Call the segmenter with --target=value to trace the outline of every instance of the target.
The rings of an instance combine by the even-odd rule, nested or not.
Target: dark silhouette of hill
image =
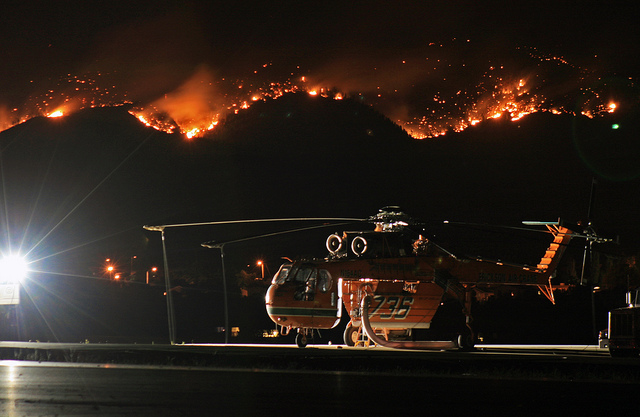
[[[612,181],[593,171],[575,145],[576,117],[538,113],[516,122],[491,119],[467,130],[428,140],[413,140],[401,128],[371,108],[351,100],[338,101],[294,93],[279,99],[259,103],[227,120],[225,124],[205,138],[189,141],[178,135],[168,135],[143,126],[122,108],[103,108],[82,111],[61,119],[34,119],[1,134],[5,207],[4,218],[12,239],[20,239],[26,232],[25,248],[46,237],[41,246],[55,247],[55,252],[86,244],[83,250],[107,244],[105,251],[137,252],[146,235],[141,225],[263,217],[324,216],[367,217],[384,205],[395,204],[422,220],[456,220],[497,224],[516,224],[525,219],[553,219],[560,217],[576,220],[586,218],[592,177],[601,179],[594,211],[598,224],[617,233],[638,230],[633,196],[638,194],[638,181]],[[580,120],[580,129],[598,133],[608,121]],[[593,146],[603,161],[607,142]],[[612,153],[620,160],[624,153],[614,149]]]
[[[299,194],[318,189],[323,199],[331,199],[328,210],[349,206],[356,199],[362,202],[369,201],[373,207],[396,202],[422,217],[470,216],[474,220],[497,221],[560,215],[576,219],[586,216],[592,177],[613,183],[592,170],[582,159],[576,145],[576,118],[588,130],[593,130],[609,123],[564,115],[534,114],[516,122],[500,119],[487,121],[464,131],[422,141],[412,139],[396,125],[370,108],[350,100],[337,101],[309,97],[301,94],[258,104],[230,119],[219,133],[212,136],[235,144],[235,152],[244,153],[251,166],[264,167],[269,174],[263,179],[277,182]],[[473,211],[464,211],[469,205],[473,205]]]
[[[295,94],[259,103],[230,117],[205,138],[190,140],[144,127],[122,107],[85,110],[60,119],[35,118],[0,134],[2,186],[1,242],[30,253],[35,270],[84,277],[104,278],[103,259],[116,258],[124,272],[137,272],[139,278],[150,264],[160,264],[161,249],[158,233],[143,230],[142,225],[276,217],[369,216],[390,203],[419,219],[431,221],[436,240],[461,252],[531,262],[541,255],[526,245],[513,245],[510,234],[476,237],[460,230],[444,229],[441,220],[514,225],[525,219],[553,220],[560,216],[574,221],[586,217],[592,178],[599,180],[593,220],[597,226],[623,236],[624,244],[637,249],[640,227],[636,208],[638,185],[633,144],[636,123],[631,116],[620,117],[626,130],[611,131],[611,119],[597,120],[538,113],[516,122],[500,119],[488,120],[472,128],[433,139],[413,140],[397,125],[368,106],[349,99],[339,101],[300,94]],[[176,270],[176,280],[203,276],[210,281],[220,278],[218,254],[200,247],[200,242],[231,240],[265,230],[248,226],[167,231],[171,264]],[[274,270],[281,256],[324,255],[324,238],[331,229],[282,242],[256,241],[234,249],[229,258],[230,276],[240,270],[257,253],[271,258]],[[203,332],[194,323],[193,315],[205,314],[186,298],[182,302],[184,321],[191,323],[191,335]],[[611,143],[625,145],[624,152]]]

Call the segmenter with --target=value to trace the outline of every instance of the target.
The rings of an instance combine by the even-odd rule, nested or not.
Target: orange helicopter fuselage
[[[372,326],[377,328],[398,329],[428,328],[446,292],[463,299],[465,289],[472,286],[511,285],[544,285],[548,280],[548,275],[535,270],[528,270],[518,267],[474,260],[461,260],[448,256],[408,256],[396,258],[308,261],[284,265],[275,277],[266,297],[267,312],[274,322],[285,327],[327,329],[335,327],[340,320],[343,303],[352,321],[358,325],[360,303],[365,295],[373,295],[373,303],[369,315]],[[282,272],[286,267],[288,276],[282,278]]]

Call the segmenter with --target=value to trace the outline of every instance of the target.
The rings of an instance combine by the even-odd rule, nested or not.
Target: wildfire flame
[[[535,112],[549,112],[553,114],[577,114],[561,101],[550,99],[545,93],[546,75],[529,74],[525,77],[512,77],[508,68],[491,64],[475,85],[448,91],[442,90],[422,98],[420,103],[413,105],[401,104],[403,86],[394,86],[392,80],[376,85],[362,83],[348,88],[349,81],[314,74],[298,75],[293,70],[283,81],[265,80],[259,76],[272,66],[267,62],[251,73],[252,77],[241,79],[216,76],[210,68],[200,67],[177,88],[148,103],[134,103],[126,92],[120,92],[114,83],[110,81],[110,74],[96,73],[79,76],[68,75],[59,80],[57,88],[50,88],[43,95],[31,97],[23,108],[0,109],[0,131],[37,116],[61,117],[79,109],[106,106],[133,105],[129,112],[145,125],[167,133],[181,133],[188,139],[200,137],[220,125],[224,118],[249,108],[255,103],[268,99],[276,99],[287,94],[305,92],[310,96],[339,100],[351,98],[371,105],[390,117],[416,139],[434,138],[451,132],[459,132],[484,120],[506,117],[513,122]],[[578,114],[591,118],[616,111],[620,105],[594,89],[579,87],[584,94],[589,93]],[[548,72],[559,66],[573,68],[570,63],[560,57],[550,57],[539,54],[533,47],[526,53],[538,62],[552,67]],[[447,73],[455,74],[455,65],[443,59],[431,60],[427,58],[422,65],[434,65],[426,69],[433,72],[444,71],[443,84],[447,84]],[[588,72],[579,69],[585,79],[577,81],[586,83]],[[400,60],[403,67],[408,67],[410,60]],[[399,109],[404,109],[403,114],[395,116]],[[464,62],[459,69],[466,68]]]
[[[57,110],[46,116],[50,118],[55,118],[64,116],[64,114],[62,110]]]

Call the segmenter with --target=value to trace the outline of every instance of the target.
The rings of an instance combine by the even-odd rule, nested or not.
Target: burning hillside
[[[108,106],[132,105],[130,113],[146,125],[165,132],[180,132],[188,138],[198,137],[218,126],[227,116],[249,108],[253,103],[300,92],[339,100],[348,97],[373,107],[388,117],[417,139],[436,137],[451,131],[458,132],[491,118],[506,118],[515,121],[535,112],[581,115],[591,118],[613,112],[622,106],[634,106],[638,103],[635,81],[631,79],[605,79],[596,72],[572,64],[561,57],[547,56],[532,48],[518,48],[510,61],[499,64],[488,56],[483,60],[469,58],[473,42],[454,39],[448,44],[430,44],[406,57],[381,58],[379,62],[333,63],[311,69],[298,65],[292,68],[272,62],[266,62],[239,76],[222,75],[209,66],[201,65],[185,80],[170,91],[155,91],[153,98],[140,98],[121,87],[128,75],[117,72],[93,72],[80,75],[67,74],[59,78],[33,84],[42,91],[27,98],[24,104],[0,111],[0,129],[4,130],[36,116],[60,117],[80,109]]]

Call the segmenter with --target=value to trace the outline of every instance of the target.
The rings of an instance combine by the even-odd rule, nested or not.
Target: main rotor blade
[[[228,241],[220,242],[213,241],[209,242],[205,242],[200,245],[206,248],[220,248],[226,244],[235,243],[251,240],[275,236],[285,234],[310,230],[328,227],[340,226],[352,223],[350,222],[346,222],[343,223],[326,224],[306,227],[275,232],[243,238]]]
[[[552,233],[547,229],[543,230],[523,227],[513,226],[497,225],[493,225],[485,223],[459,222],[455,221],[449,221],[447,220],[442,222],[445,224],[449,224],[453,225],[462,226],[476,227],[488,229],[500,229],[515,230],[549,234]],[[522,224],[534,226],[537,225],[549,225],[558,224],[558,221],[552,222],[539,222],[527,221]]]
[[[217,221],[210,222],[188,223],[157,225],[146,225],[142,227],[146,230],[155,231],[160,231],[165,228],[174,227],[189,227],[194,226],[217,225],[251,223],[276,222],[308,221],[341,221],[358,222],[367,221],[367,219],[351,218],[272,218],[270,219],[251,219],[239,220]]]
[[[450,224],[454,225],[475,227],[489,229],[500,229],[515,230],[548,234],[554,234],[550,229],[535,229],[523,227],[499,225],[494,225],[479,223],[443,221],[444,224]],[[580,233],[572,231],[573,232],[566,234],[574,238],[580,238],[584,239],[588,242],[597,243],[606,243],[613,242],[613,239],[603,238],[594,233],[584,232],[586,233]],[[569,224],[563,221],[554,221],[550,222],[538,221],[523,221],[522,223],[526,225],[535,226],[568,225],[570,230],[576,229],[582,227],[574,224]]]

